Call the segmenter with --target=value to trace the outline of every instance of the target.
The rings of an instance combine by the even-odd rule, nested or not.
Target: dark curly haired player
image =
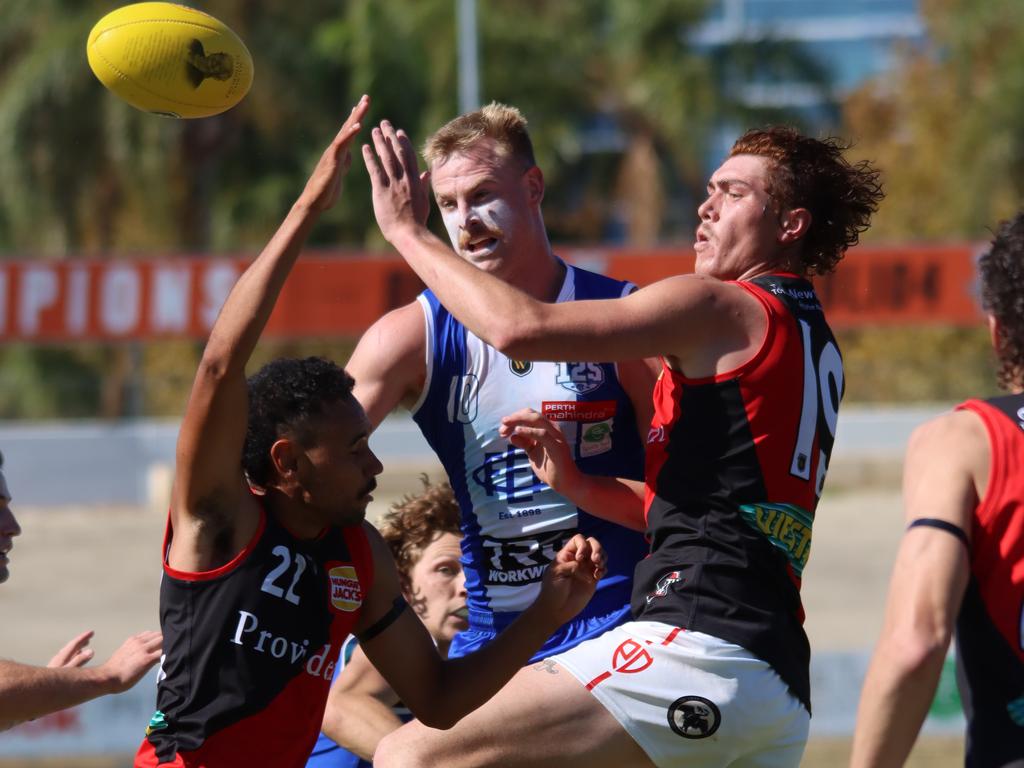
[[[603,571],[603,554],[596,542],[576,536],[549,568],[538,601],[492,647],[455,663],[441,660],[425,627],[406,606],[389,548],[363,517],[381,465],[368,446],[369,422],[352,393],[353,381],[341,368],[319,359],[274,361],[247,382],[243,371],[312,223],[335,201],[349,161],[348,148],[368,107],[364,96],[326,150],[301,195],[266,248],[238,280],[213,327],[197,373],[180,432],[170,513],[163,553],[160,613],[164,642],[155,713],[136,757],[136,766],[303,766],[317,738],[340,645],[349,634],[357,635],[367,656],[416,715],[435,727],[447,727],[492,695],[558,627],[586,603]]]
[[[696,274],[665,279],[622,299],[544,305],[462,262],[415,220],[421,195],[409,139],[384,123],[373,133],[374,149],[364,148],[373,186],[375,211],[382,231],[451,312],[473,332],[514,359],[620,359],[658,355],[663,361],[647,443],[645,490],[625,481],[583,475],[573,468],[562,433],[537,413],[521,412],[504,420],[503,431],[528,452],[539,476],[584,509],[646,525],[652,553],[636,567],[632,605],[634,621],[518,674],[498,697],[444,735],[412,722],[383,740],[374,758],[377,766],[535,765],[551,759],[550,744],[558,744],[559,766],[797,766],[810,722],[809,655],[799,591],[802,570],[809,554],[814,513],[825,478],[844,381],[841,357],[808,275],[829,272],[866,227],[882,196],[876,169],[846,162],[840,142],[807,138],[788,128],[757,129],[742,136],[709,181],[696,235]]]
[[[967,717],[966,765],[1005,768],[1024,766],[1024,213],[1002,224],[989,250],[979,261],[982,306],[986,311],[999,364],[999,381],[1011,394],[986,400],[970,400],[919,428],[911,437],[905,465],[904,498],[908,526],[894,566],[884,627],[864,685],[855,735],[852,764],[857,767],[903,765],[931,704],[955,624],[962,699]]]

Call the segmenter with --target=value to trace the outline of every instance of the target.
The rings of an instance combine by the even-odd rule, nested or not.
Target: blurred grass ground
[[[920,739],[906,764],[905,768],[962,768],[964,760],[962,740],[951,738],[928,737]],[[850,739],[820,739],[810,741],[800,768],[839,768],[848,764],[850,752]],[[131,757],[113,759],[69,758],[41,761],[0,761],[0,768],[131,768]]]

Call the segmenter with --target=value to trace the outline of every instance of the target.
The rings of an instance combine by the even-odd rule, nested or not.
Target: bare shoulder
[[[377,320],[363,335],[349,365],[357,358],[357,354],[366,347],[365,352],[373,350],[381,354],[393,355],[423,350],[426,342],[425,337],[426,323],[422,307],[418,301],[414,301],[390,311]]]
[[[354,394],[365,410],[372,425],[376,426],[394,409],[401,404],[409,406],[420,396],[426,377],[426,324],[423,312],[418,302],[414,301],[389,312],[376,321],[362,336],[345,368],[356,381]]]
[[[987,431],[980,417],[971,411],[953,411],[934,418],[915,429],[909,440],[904,471],[904,495],[908,518],[924,516],[945,518],[963,527],[968,527],[970,514],[985,493],[990,465],[990,451]]]
[[[942,455],[949,461],[956,461],[956,457],[965,457],[979,453],[988,453],[989,447],[987,431],[981,419],[976,413],[966,410],[958,410],[942,414],[918,426],[911,435],[908,446],[908,459],[912,457],[934,458]]]

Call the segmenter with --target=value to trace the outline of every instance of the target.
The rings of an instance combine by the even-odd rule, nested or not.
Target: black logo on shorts
[[[691,695],[679,698],[669,707],[667,715],[668,723],[673,731],[684,738],[693,739],[707,738],[712,735],[718,730],[721,720],[720,711],[714,703],[703,697]]]
[[[531,372],[533,365],[532,361],[525,361],[510,359],[509,364],[511,372],[515,375],[521,377],[525,376]]]

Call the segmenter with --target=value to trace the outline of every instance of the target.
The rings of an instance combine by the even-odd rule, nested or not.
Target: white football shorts
[[[657,621],[628,622],[552,658],[571,673],[602,703],[642,748],[658,768],[730,766],[734,768],[796,768],[800,763],[808,733],[810,715],[771,666],[741,647],[703,633],[685,631]]]

